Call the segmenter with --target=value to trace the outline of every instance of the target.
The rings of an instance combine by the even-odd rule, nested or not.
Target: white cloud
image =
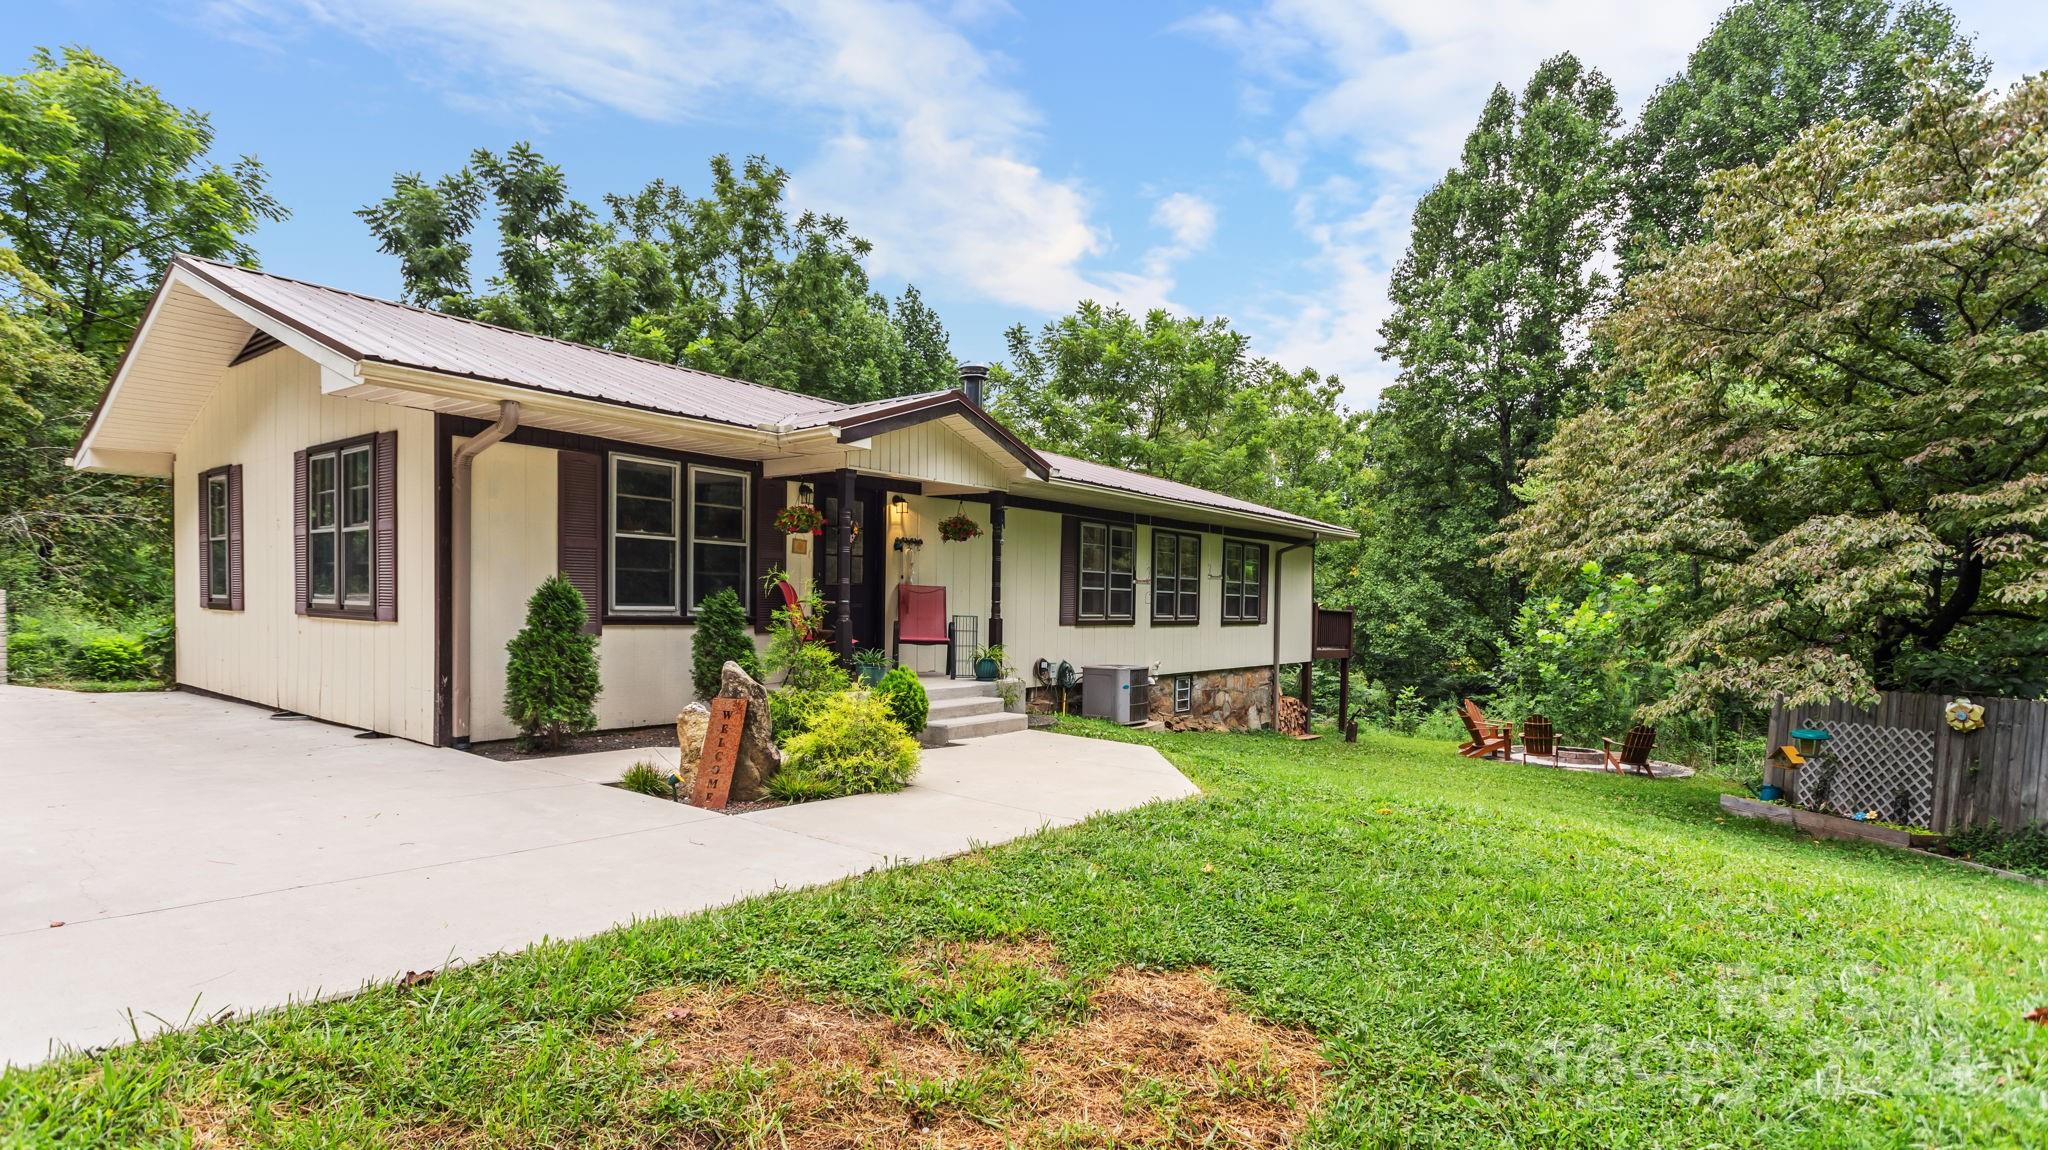
[[[1676,73],[1729,0],[1429,0],[1268,0],[1251,13],[1208,11],[1177,26],[1232,51],[1257,99],[1242,108],[1246,116],[1263,116],[1269,107],[1284,109],[1283,121],[1239,146],[1278,191],[1295,192],[1295,225],[1315,252],[1290,279],[1315,285],[1278,292],[1246,311],[1263,350],[1290,364],[1341,372],[1354,403],[1368,401],[1395,377],[1395,368],[1377,357],[1377,328],[1388,312],[1386,281],[1404,250],[1413,203],[1453,163],[1492,85],[1519,86],[1542,59],[1568,49],[1615,82],[1625,115],[1633,114],[1661,81]],[[2038,0],[1951,0],[1961,25],[1997,65],[1992,82],[2003,83],[2048,66],[2048,25],[2038,20]],[[1357,182],[1342,194],[1327,174],[1349,172]]]
[[[1245,311],[1264,351],[1287,363],[1341,373],[1353,402],[1368,402],[1394,378],[1395,368],[1377,355],[1378,325],[1388,315],[1387,280],[1405,248],[1413,203],[1455,160],[1487,94],[1497,81],[1515,87],[1546,57],[1568,49],[1611,76],[1630,109],[1678,67],[1723,5],[1722,0],[1685,0],[1649,6],[1627,0],[1570,0],[1403,3],[1390,0],[1271,0],[1253,14],[1208,13],[1180,27],[1230,48],[1270,103],[1281,93],[1294,97],[1283,124],[1242,145],[1276,190],[1292,192],[1294,225],[1314,251],[1292,279],[1315,286],[1279,291]]]
[[[1169,269],[1145,254],[1136,270],[1117,272],[1097,266],[1115,250],[1079,179],[1049,176],[1032,157],[1040,122],[1034,105],[1006,79],[1002,58],[978,50],[956,26],[929,9],[901,0],[808,0],[732,5],[703,0],[353,0],[271,0],[415,64],[418,76],[439,78],[452,101],[534,114],[570,101],[663,122],[782,113],[816,119],[825,140],[816,155],[791,165],[794,203],[844,215],[874,244],[873,271],[950,287],[1004,305],[1051,312],[1089,296],[1143,307],[1166,304],[1174,285]],[[963,0],[949,16],[973,24],[1003,17],[1007,5]],[[262,8],[262,0],[230,0],[241,14]]]
[[[1152,222],[1171,236],[1176,249],[1189,253],[1201,251],[1207,247],[1214,234],[1217,224],[1217,208],[1210,202],[1192,193],[1177,192],[1160,199],[1152,215]]]

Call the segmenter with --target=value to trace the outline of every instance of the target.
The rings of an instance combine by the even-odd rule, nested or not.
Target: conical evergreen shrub
[[[736,593],[727,587],[707,597],[697,606],[695,631],[692,640],[692,677],[697,699],[708,700],[718,693],[724,662],[735,661],[758,682],[763,676],[757,652],[750,634],[745,609]]]
[[[582,632],[587,610],[582,596],[566,578],[558,574],[543,582],[528,601],[525,627],[507,644],[508,658],[505,714],[530,737],[550,749],[558,749],[565,735],[595,728],[594,703],[601,690],[596,636]]]

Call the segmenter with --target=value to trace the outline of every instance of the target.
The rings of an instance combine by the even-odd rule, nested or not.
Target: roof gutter
[[[501,403],[499,418],[493,425],[463,443],[454,455],[451,482],[450,564],[451,597],[450,626],[451,650],[450,670],[451,690],[450,736],[456,748],[468,748],[471,719],[471,632],[472,628],[471,495],[472,462],[484,451],[511,435],[520,424],[520,404],[507,400]]]

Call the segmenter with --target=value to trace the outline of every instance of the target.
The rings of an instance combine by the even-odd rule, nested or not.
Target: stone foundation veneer
[[[1191,709],[1179,717],[1197,719],[1231,729],[1259,729],[1269,725],[1272,702],[1270,666],[1188,673],[1193,680]],[[1160,722],[1174,718],[1174,684],[1179,675],[1167,674],[1153,680],[1147,718]],[[1058,692],[1034,685],[1026,690],[1028,708],[1032,713],[1047,714],[1053,712]],[[1082,689],[1078,684],[1069,692],[1068,708],[1071,713],[1081,713]]]

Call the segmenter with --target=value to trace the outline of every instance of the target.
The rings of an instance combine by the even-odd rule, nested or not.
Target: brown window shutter
[[[601,631],[604,521],[603,457],[598,454],[563,450],[557,453],[558,487],[557,519],[558,531],[558,569],[582,595],[586,606],[585,633],[597,634]]]
[[[775,529],[774,520],[787,504],[787,481],[782,479],[757,478],[754,502],[757,519],[754,532],[755,580],[753,599],[756,629],[765,632],[770,626],[774,609],[781,604],[779,599],[767,593],[762,584],[770,571],[784,567],[787,561],[786,550],[787,538]]]
[[[212,608],[211,589],[211,557],[210,536],[209,473],[201,472],[197,478],[197,493],[198,561],[199,604],[201,608]]]
[[[398,462],[395,430],[376,433],[372,457],[372,514],[373,580],[372,596],[375,618],[380,621],[395,621],[398,617],[397,494]]]
[[[1076,625],[1078,621],[1078,596],[1079,590],[1078,567],[1078,520],[1071,516],[1063,516],[1061,526],[1059,590],[1059,624],[1069,626]]]
[[[307,614],[309,592],[308,569],[308,464],[306,450],[298,450],[294,457],[293,514],[294,577],[295,614]]]
[[[1264,544],[1258,544],[1260,589],[1258,622],[1264,625],[1268,620],[1272,593],[1277,586],[1277,580],[1273,577],[1270,569],[1272,557],[1271,549]]]
[[[228,469],[227,477],[228,519],[228,563],[229,609],[237,611],[244,610],[244,574],[243,551],[244,528],[243,505],[243,468],[241,464],[232,464]]]

